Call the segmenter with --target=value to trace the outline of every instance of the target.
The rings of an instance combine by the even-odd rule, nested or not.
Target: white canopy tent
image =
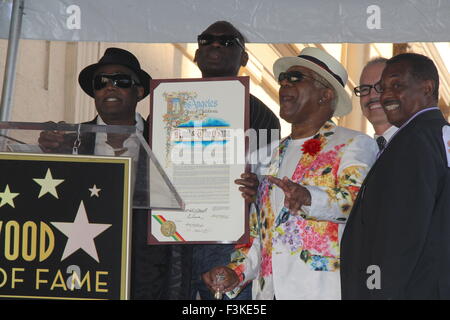
[[[449,30],[450,1],[445,0],[265,0],[128,0],[25,0],[22,38],[73,41],[141,42],[156,43],[193,42],[199,30],[217,20],[226,20],[231,22],[247,36],[249,42],[262,43],[305,43],[350,42],[354,43],[381,42],[391,42],[446,41],[450,39]],[[0,38],[7,38],[13,0],[0,0]]]
[[[8,120],[9,118],[14,79],[15,61],[19,39],[38,39],[66,41],[90,41],[155,43],[194,42],[199,31],[216,20],[226,20],[231,22],[246,35],[248,42],[259,43],[332,43],[341,42],[360,43],[383,42],[446,42],[450,40],[450,0],[406,0],[400,1],[378,0],[237,0],[230,1],[212,0],[135,0],[131,1],[111,0],[0,0],[0,38],[9,39],[7,60],[5,70],[2,95],[1,120]]]

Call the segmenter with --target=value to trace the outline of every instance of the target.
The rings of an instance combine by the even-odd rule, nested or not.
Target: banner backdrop
[[[450,40],[450,0],[404,0],[400,1],[384,0],[239,0],[230,1],[216,0],[135,0],[131,1],[115,0],[25,0],[22,34],[22,38],[71,41],[142,42],[153,43],[195,42],[198,34],[214,21],[227,20],[234,24],[247,38],[249,42],[260,43],[333,43],[342,42],[359,43],[382,42],[446,42]],[[13,0],[0,0],[0,38],[8,38],[8,33]]]

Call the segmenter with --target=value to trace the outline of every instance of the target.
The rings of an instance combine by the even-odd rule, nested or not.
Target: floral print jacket
[[[289,137],[281,141],[278,147],[274,150],[270,165],[265,176],[260,176],[260,184],[256,201],[252,206],[250,218],[250,228],[251,240],[249,244],[242,246],[237,246],[229,265],[241,278],[240,286],[227,295],[233,297],[249,282],[256,279],[253,283],[253,298],[272,299],[275,293],[274,280],[281,277],[280,283],[291,277],[299,277],[298,273],[290,267],[291,274],[277,274],[280,270],[273,269],[273,247],[282,247],[284,251],[289,252],[283,259],[300,259],[311,271],[339,271],[339,241],[344,225],[363,180],[375,160],[378,149],[374,140],[362,133],[337,126],[328,120],[313,138],[308,140],[303,144],[302,153],[291,180],[306,187],[311,194],[311,206],[303,206],[299,215],[286,214],[287,209],[283,208],[284,213],[274,212],[271,201],[272,184],[267,180],[267,175],[277,176],[279,165],[283,165],[283,150],[289,141]],[[284,294],[277,293],[277,298],[287,297],[288,299],[297,295],[290,295],[287,288],[281,288]],[[290,261],[276,262],[286,264]],[[337,279],[340,272],[335,272]]]

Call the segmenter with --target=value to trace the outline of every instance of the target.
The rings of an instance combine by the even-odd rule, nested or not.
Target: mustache
[[[368,102],[364,104],[364,107],[367,108],[373,104],[377,103],[380,104],[381,104],[380,99],[378,98],[374,98],[368,101]]]

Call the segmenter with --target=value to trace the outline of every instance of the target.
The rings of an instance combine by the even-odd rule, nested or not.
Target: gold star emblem
[[[37,178],[33,179],[35,182],[41,186],[41,189],[38,198],[40,198],[44,195],[48,193],[49,193],[55,197],[55,198],[59,199],[57,194],[56,187],[64,181],[64,179],[53,179],[50,169],[47,170],[47,171],[44,179],[39,179]]]
[[[6,185],[5,191],[4,192],[0,192],[0,200],[1,198],[0,207],[1,207],[7,204],[8,204],[13,208],[15,208],[13,199],[19,195],[19,193],[14,193],[10,192],[9,185]]]

